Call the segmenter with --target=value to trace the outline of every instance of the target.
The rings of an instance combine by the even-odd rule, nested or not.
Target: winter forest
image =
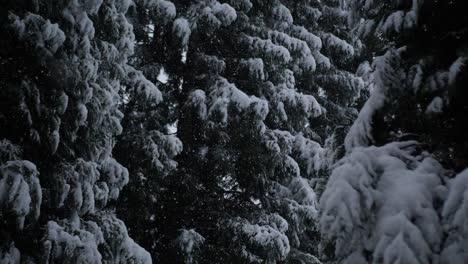
[[[468,3],[464,0],[0,0],[0,264],[38,263],[181,264],[275,263],[302,264],[338,263],[425,264],[468,264]]]

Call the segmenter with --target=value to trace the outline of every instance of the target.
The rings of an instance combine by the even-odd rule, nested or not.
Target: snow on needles
[[[320,224],[323,234],[337,240],[336,254],[345,258],[344,263],[352,263],[358,259],[364,260],[363,256],[365,249],[374,252],[372,258],[383,263],[392,263],[399,260],[405,262],[412,263],[417,260],[427,264],[435,257],[442,241],[442,228],[439,222],[438,215],[434,204],[444,189],[440,179],[442,168],[438,162],[429,157],[416,157],[411,155],[411,149],[415,142],[396,142],[379,147],[356,148],[345,158],[337,163],[321,199],[320,204],[321,211]]]
[[[16,216],[18,229],[23,229],[26,216],[31,215],[35,220],[39,217],[42,198],[42,191],[38,177],[38,172],[34,164],[25,160],[18,160],[14,161],[9,161],[0,167],[0,208],[7,208]]]

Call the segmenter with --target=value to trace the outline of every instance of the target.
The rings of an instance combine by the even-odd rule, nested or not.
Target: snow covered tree
[[[335,240],[335,253],[338,260],[347,263],[391,263],[397,261],[401,263],[462,263],[467,261],[461,250],[465,236],[463,224],[457,218],[464,207],[460,188],[453,187],[456,182],[463,187],[464,172],[459,172],[467,167],[468,140],[464,132],[467,112],[466,94],[461,87],[466,86],[466,68],[464,64],[467,54],[466,17],[461,10],[461,1],[442,2],[427,0],[423,1],[350,1],[343,3],[348,7],[349,23],[355,27],[354,32],[364,40],[364,49],[371,55],[378,55],[372,63],[370,76],[372,91],[346,137],[347,156],[336,165],[320,203],[321,211],[320,221],[323,234]],[[403,142],[413,139],[413,143]]]
[[[123,115],[119,108],[121,99],[119,95],[128,79],[128,75],[137,74],[128,64],[128,56],[133,53],[134,39],[132,28],[125,17],[130,1],[121,0],[53,1],[40,0],[36,1],[3,1],[0,11],[0,69],[2,76],[0,80],[0,123],[3,129],[0,133],[1,142],[0,179],[0,218],[1,224],[0,263],[151,263],[151,256],[129,237],[124,223],[115,217],[111,206],[119,196],[120,191],[128,181],[128,171],[112,157],[115,136],[122,132],[120,121]],[[153,95],[158,93],[154,87],[140,82],[127,84],[142,94]]]
[[[358,32],[368,39],[369,43],[375,43],[377,38],[382,43],[394,43],[390,45],[370,46],[371,53],[379,53],[383,59],[377,59],[374,63],[379,84],[376,88],[373,97],[367,104],[359,119],[361,123],[369,123],[376,112],[382,109],[381,117],[375,118],[374,124],[377,128],[374,133],[361,131],[364,138],[358,139],[360,133],[353,133],[349,136],[348,147],[361,144],[356,141],[367,141],[366,137],[379,144],[390,138],[397,138],[412,134],[417,135],[418,140],[430,145],[434,148],[430,151],[439,156],[442,162],[450,167],[462,170],[465,166],[466,139],[462,136],[465,104],[461,98],[467,95],[460,88],[466,81],[464,75],[465,67],[463,66],[467,51],[463,48],[465,35],[462,29],[467,22],[459,9],[462,4],[456,2],[450,3],[438,3],[434,1],[416,1],[411,4],[405,5],[395,1],[393,8],[388,10],[384,15],[361,20],[357,25]],[[376,6],[368,6],[366,10],[370,13]],[[357,127],[372,127],[364,124]],[[373,5],[384,5],[376,1]],[[396,114],[400,112],[406,112],[411,114]],[[447,37],[445,32],[452,32]],[[446,136],[452,134],[455,138]],[[446,28],[440,26],[446,24]],[[352,13],[358,12],[353,9]]]
[[[160,236],[156,222],[156,215],[159,215],[161,189],[164,189],[164,183],[174,172],[177,166],[174,157],[182,151],[182,144],[174,131],[174,123],[177,117],[178,105],[174,97],[177,90],[169,83],[160,80],[160,75],[169,64],[165,59],[170,56],[171,44],[166,43],[161,30],[172,32],[171,22],[175,16],[175,7],[170,1],[134,1],[127,12],[127,17],[134,27],[135,37],[135,53],[128,59],[133,67],[129,74],[125,90],[121,92],[124,101],[120,106],[120,110],[125,114],[122,121],[123,133],[118,136],[114,152],[115,158],[129,169],[129,182],[122,192],[117,208],[117,214],[124,220],[132,237],[154,256],[160,250],[157,246]]]
[[[301,155],[303,151],[311,151],[306,147],[302,148],[297,142],[306,143],[308,139],[300,134],[308,132],[309,118],[320,115],[322,110],[314,97],[299,92],[294,81],[298,76],[315,70],[316,64],[313,51],[320,56],[318,44],[310,45],[292,33],[293,18],[288,8],[279,1],[271,2],[260,1],[237,3],[233,1],[231,6],[223,4],[194,7],[203,11],[200,21],[189,21],[193,26],[187,51],[187,64],[206,65],[197,68],[195,74],[184,77],[184,88],[190,92],[179,122],[179,133],[187,152],[182,156],[185,173],[195,177],[209,193],[217,193],[210,205],[213,211],[195,221],[196,226],[213,217],[214,230],[199,228],[199,232],[205,237],[203,261],[212,255],[209,243],[216,243],[214,248],[224,247],[222,259],[248,263],[264,261],[273,263],[293,258],[314,258],[306,253],[300,254],[298,234],[302,232],[314,232],[316,197],[308,181],[301,177],[300,169],[292,155]],[[312,144],[308,146],[321,153],[322,147]],[[211,44],[198,52],[205,42]],[[318,37],[309,40],[319,41]]]
[[[145,79],[141,72],[133,72],[130,77],[130,86],[125,90],[124,95],[126,101],[122,106],[124,117],[122,121],[123,133],[118,137],[114,153],[115,158],[128,168],[130,174],[129,183],[121,194],[121,198],[117,207],[117,212],[128,225],[130,234],[143,246],[148,249],[154,251],[154,241],[157,237],[154,228],[154,214],[157,213],[159,188],[161,188],[160,182],[176,169],[177,164],[173,158],[182,151],[182,142],[170,131],[168,126],[170,118],[169,109],[171,102],[162,102],[162,93],[149,81]],[[152,86],[151,90],[158,91],[153,96],[138,92],[140,86]]]
[[[325,55],[321,63],[324,67],[318,67],[316,71],[305,75],[298,82],[300,89],[305,92],[315,94],[319,102],[325,110],[323,114],[311,120],[315,140],[333,151],[329,165],[344,154],[343,144],[344,136],[357,115],[356,109],[360,108],[363,101],[367,98],[369,89],[369,68],[367,62],[361,62],[365,58],[362,44],[359,38],[352,34],[347,22],[347,14],[342,8],[339,1],[330,0],[328,1],[291,1],[291,10],[297,14],[298,19],[305,28],[320,37],[321,52]],[[325,170],[319,173],[326,181],[327,170],[329,166],[325,166]]]
[[[144,168],[142,184],[134,189],[134,201],[140,201],[139,194],[154,198],[148,216],[151,221],[149,229],[133,230],[146,241],[144,246],[150,245],[153,258],[159,262],[175,259],[188,262],[210,262],[233,261],[244,263],[265,261],[273,263],[278,261],[317,263],[316,253],[319,238],[315,221],[317,214],[317,196],[313,188],[324,184],[317,181],[318,171],[327,169],[336,157],[334,152],[342,139],[328,138],[333,130],[333,123],[346,122],[355,115],[352,109],[359,94],[365,88],[361,77],[355,77],[354,47],[335,35],[338,30],[330,26],[335,23],[345,26],[343,17],[337,18],[332,15],[340,8],[334,3],[323,4],[318,1],[234,1],[137,1],[130,13],[137,35],[137,65],[152,82],[162,69],[168,74],[168,80],[161,90],[174,101],[170,119],[160,118],[145,110],[137,110],[142,119],[129,116],[129,139],[137,133],[143,141],[128,141],[126,146],[119,149],[119,158],[132,172]],[[164,126],[177,120],[177,136],[183,143],[183,151],[179,156],[162,154],[162,160],[158,158],[159,153],[167,153]],[[142,153],[123,161],[131,145],[141,149],[144,144],[157,146],[157,153]],[[178,163],[177,171],[165,177],[159,174],[172,166],[165,163],[166,156]],[[146,132],[151,122],[159,138],[148,144]],[[161,165],[159,170],[149,163],[152,154]],[[148,162],[148,166],[132,167],[136,160]],[[327,46],[331,59],[321,54],[322,46]],[[156,177],[155,185],[149,184],[149,175]],[[339,59],[342,54],[348,54],[346,62]],[[329,110],[327,118],[317,119]],[[342,79],[346,84],[338,87]]]

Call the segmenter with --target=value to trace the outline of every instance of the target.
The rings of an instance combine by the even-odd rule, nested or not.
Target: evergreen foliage
[[[455,181],[463,187],[467,153],[467,138],[459,134],[466,130],[466,94],[461,92],[466,85],[466,28],[468,24],[460,2],[416,1],[406,3],[399,1],[349,1],[347,5],[350,23],[355,27],[354,31],[363,39],[368,53],[377,55],[372,64],[372,92],[346,137],[345,144],[348,155],[336,165],[321,201],[321,226],[323,234],[335,241],[335,257],[343,263],[391,263],[397,261],[401,263],[465,263],[467,259],[463,252],[463,226],[454,217],[464,206],[460,196],[460,188],[454,188]],[[356,242],[349,244],[346,238]],[[454,205],[455,198],[459,205]]]
[[[2,75],[0,92],[1,110],[0,118],[2,145],[1,155],[0,200],[1,239],[0,259],[2,263],[126,263],[151,263],[151,256],[128,236],[124,223],[117,219],[112,209],[122,188],[129,180],[128,170],[116,161],[112,155],[115,136],[122,132],[120,121],[123,115],[119,108],[121,101],[119,94],[130,71],[127,57],[133,54],[134,38],[132,27],[125,17],[130,1],[71,1],[7,1],[2,3],[1,13],[0,70]]]
[[[4,0],[0,8],[0,215],[0,263],[228,263],[468,263],[467,191],[468,183],[467,95],[468,17],[462,1],[299,0]]]

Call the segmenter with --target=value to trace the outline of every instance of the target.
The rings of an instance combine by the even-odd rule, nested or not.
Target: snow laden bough
[[[185,263],[189,264],[193,264],[197,263],[196,260],[196,256],[204,242],[205,238],[193,229],[181,229],[179,235],[176,239],[175,243],[184,256]]]
[[[142,248],[129,237],[124,223],[112,214],[103,212],[95,215],[95,221],[85,221],[81,220],[77,217],[69,221],[50,221],[47,226],[47,233],[43,244],[44,256],[47,262],[76,263],[133,263],[137,264],[152,263],[150,254]]]
[[[426,153],[417,156],[413,154],[415,142],[394,142],[381,147],[357,147],[343,159],[337,163],[333,171],[326,189],[320,201],[320,223],[322,234],[328,238],[335,239],[335,255],[345,263],[430,263],[437,257],[443,241],[443,230],[436,207],[446,191],[441,181],[444,171],[440,164]]]
[[[290,250],[289,240],[285,233],[288,228],[288,222],[278,214],[273,214],[271,215],[265,215],[254,223],[252,223],[245,219],[239,217],[228,221],[227,226],[229,231],[235,234],[232,242],[240,252],[237,252],[244,260],[250,263],[261,263],[265,261],[269,263],[275,263],[278,261],[285,260]]]
[[[21,230],[24,226],[25,218],[28,217],[37,220],[40,214],[40,210],[42,199],[42,192],[39,180],[38,178],[39,174],[35,165],[29,161],[25,160],[15,160],[13,161],[9,161],[0,166],[0,207],[2,214],[9,215],[16,219],[16,228]]]
[[[460,264],[468,262],[468,254],[466,250],[468,247],[468,223],[467,219],[468,211],[468,170],[467,168],[448,182],[448,193],[442,211],[442,215],[443,219],[442,223],[444,231],[447,236],[441,254],[441,263],[447,263]]]

